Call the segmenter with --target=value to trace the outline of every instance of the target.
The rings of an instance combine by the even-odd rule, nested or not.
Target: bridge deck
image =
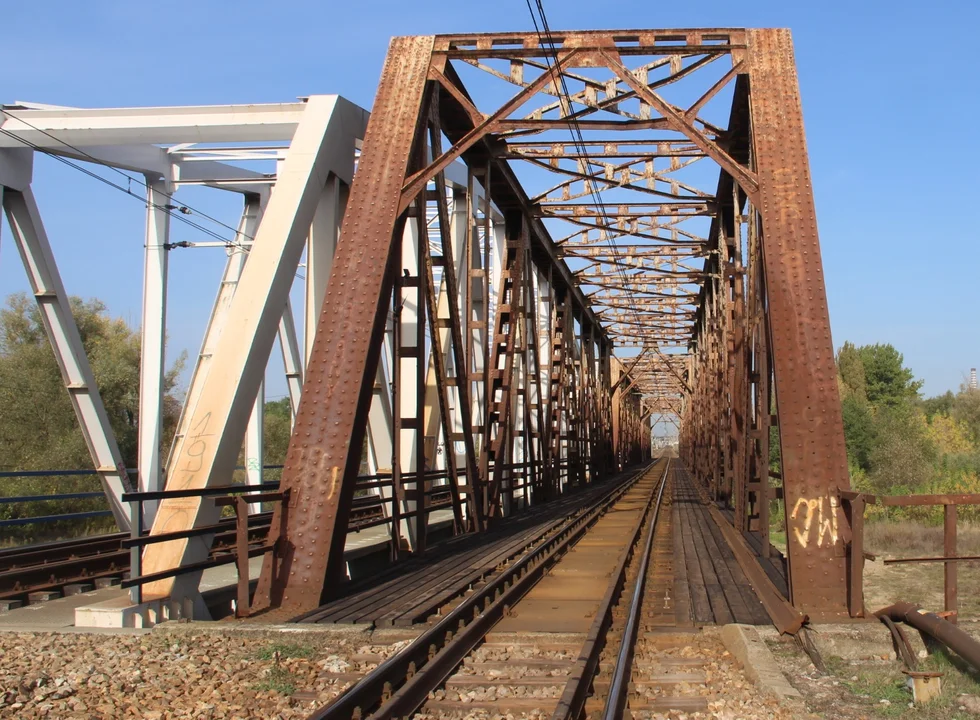
[[[478,582],[508,558],[519,552],[538,536],[551,523],[568,516],[576,509],[588,504],[611,487],[611,483],[599,483],[563,496],[553,502],[537,506],[506,519],[487,534],[456,536],[432,547],[424,556],[411,559],[384,572],[351,584],[339,597],[300,619],[301,622],[356,624],[370,623],[376,626],[404,626],[423,621],[460,593],[460,589]]]
[[[731,549],[690,480],[688,473],[679,466],[674,478],[673,521],[675,568],[675,593],[681,602],[685,596],[689,599],[688,616],[695,624],[725,624],[734,622],[750,624],[769,624],[769,617],[741,569]],[[678,612],[684,612],[679,601]]]
[[[467,587],[479,583],[508,558],[520,552],[542,532],[547,525],[589,503],[611,485],[599,484],[507,519],[489,535],[477,536],[469,535],[452,538],[432,548],[426,556],[412,559],[377,575],[352,584],[341,596],[298,620],[302,622],[337,624],[372,624],[376,626],[405,626],[425,621],[441,608],[446,607]],[[734,622],[765,625],[770,620],[724,538],[697,493],[686,471],[678,465],[673,486],[673,605],[678,625],[724,624]],[[769,567],[775,580],[785,582],[773,560]]]

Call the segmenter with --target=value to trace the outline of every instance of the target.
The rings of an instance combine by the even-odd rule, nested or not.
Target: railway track
[[[32,599],[38,601],[116,584],[129,573],[130,551],[122,545],[130,537],[126,532],[105,535],[18,548],[9,548],[0,553],[0,601],[16,601],[26,604]],[[215,533],[212,555],[234,549],[236,538],[234,518],[224,518],[218,524],[226,527]],[[260,513],[249,519],[249,538],[257,542],[268,533],[272,513]]]
[[[563,529],[432,625],[404,650],[384,661],[329,704],[311,715],[311,720],[347,720],[351,718],[450,718],[492,716],[575,718],[645,717],[669,710],[704,711],[712,700],[701,635],[675,612],[673,589],[670,461],[663,458],[620,489],[570,519]]]
[[[0,549],[0,602],[28,604],[34,593],[36,601],[115,584],[128,575],[130,565],[130,551],[123,546],[129,537],[129,533],[113,533],[104,535],[26,546]],[[380,499],[371,496],[357,499],[351,514],[350,529],[355,531],[384,522],[384,511]],[[226,526],[215,534],[211,555],[226,553],[234,549],[236,541],[234,517],[220,519],[219,525]],[[249,536],[251,542],[262,543],[268,532],[272,512],[254,514],[249,520]]]

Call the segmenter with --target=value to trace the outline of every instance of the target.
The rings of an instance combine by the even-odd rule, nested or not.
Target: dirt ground
[[[870,610],[876,610],[898,601],[914,602],[929,610],[944,610],[944,572],[942,563],[884,564],[886,559],[914,557],[934,557],[943,555],[942,528],[911,523],[881,523],[868,523],[866,530],[866,551],[876,556],[875,561],[866,561],[864,577],[866,606]],[[960,617],[966,619],[980,619],[980,562],[960,562],[958,566],[958,609]],[[980,556],[980,527],[962,523],[958,529],[957,554],[963,556]]]
[[[919,660],[918,670],[943,672],[941,696],[927,704],[915,704],[899,662],[891,659],[849,660],[834,656],[823,657],[828,673],[821,673],[792,643],[771,641],[770,648],[787,678],[804,696],[806,710],[814,716],[831,720],[858,720],[884,718],[938,720],[964,720],[980,717],[980,675],[972,671],[959,659],[940,652]]]

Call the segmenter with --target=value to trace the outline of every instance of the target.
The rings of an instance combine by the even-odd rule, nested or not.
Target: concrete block
[[[92,591],[95,587],[89,583],[73,583],[75,584],[64,585],[63,590],[64,596],[67,597]]]
[[[886,627],[878,621],[834,624],[823,624],[815,626],[812,638],[817,649],[824,658],[835,656],[850,661],[866,661],[893,660],[897,659],[891,635]],[[914,652],[921,653],[926,649],[921,634],[913,630],[906,633]]]
[[[0,600],[0,613],[8,612],[9,611],[20,607],[24,604],[19,600]]]
[[[50,601],[61,597],[61,593],[57,591],[40,591],[36,592],[28,593],[28,605],[34,605]]]
[[[192,602],[180,603],[169,599],[145,601],[136,605],[127,595],[75,608],[75,626],[93,628],[148,628],[170,620],[186,619],[194,620],[194,607]],[[207,616],[199,619],[211,619]]]
[[[102,577],[94,579],[96,589],[102,589],[110,587],[118,586],[122,579],[118,577]]]
[[[782,702],[798,702],[802,700],[802,694],[792,686],[783,674],[768,647],[754,626],[739,624],[729,624],[722,627],[721,636],[726,648],[742,666],[748,678],[762,690]]]

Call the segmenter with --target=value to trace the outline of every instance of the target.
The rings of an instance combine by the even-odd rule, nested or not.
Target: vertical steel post
[[[129,505],[130,517],[130,536],[132,540],[137,540],[143,535],[143,529],[141,501],[137,500],[131,500]],[[142,547],[134,544],[130,549],[130,578],[135,579],[142,575]],[[133,603],[138,605],[142,603],[142,584],[137,584],[130,587],[130,598]]]
[[[748,30],[751,89],[749,100],[752,120],[753,154],[759,179],[759,209],[762,219],[762,243],[768,300],[787,527],[790,587],[792,604],[813,618],[837,618],[847,614],[845,551],[847,531],[837,500],[839,491],[850,487],[837,378],[798,86],[789,30]]]
[[[138,482],[141,492],[161,491],[163,482],[161,459],[162,420],[162,406],[165,365],[166,319],[170,212],[166,206],[170,203],[170,187],[165,179],[146,176],[147,207],[146,220],[140,360],[138,447]],[[152,524],[158,504],[157,500],[144,503],[143,511],[147,524]]]
[[[259,385],[246,430],[245,443],[245,464],[246,480],[248,485],[258,485],[262,483],[264,463],[264,419],[265,387],[264,379]],[[248,503],[248,512],[252,514],[261,512],[262,503]]]
[[[248,503],[244,496],[240,495],[235,498],[236,536],[237,597],[236,602],[236,618],[248,617],[250,613],[249,585],[250,583],[249,570],[248,517],[252,511],[250,508],[261,505],[261,503]]]
[[[958,622],[957,612],[958,608],[958,581],[957,562],[948,560],[944,565],[944,609],[954,614],[948,619],[954,623]],[[948,558],[955,557],[957,552],[957,508],[956,504],[946,503],[944,507],[944,556]]]

